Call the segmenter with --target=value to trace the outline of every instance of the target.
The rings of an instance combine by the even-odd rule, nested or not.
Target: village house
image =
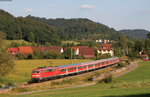
[[[60,46],[52,46],[48,47],[42,46],[31,47],[27,46],[20,46],[22,47],[10,48],[7,49],[8,53],[9,53],[15,56],[17,53],[20,53],[24,55],[25,56],[28,54],[33,54],[34,50],[45,52],[51,52],[55,51],[61,53],[65,52],[64,51],[62,47]]]
[[[7,52],[15,56],[17,53],[20,53],[24,55],[25,56],[28,54],[33,54],[33,51],[31,47],[27,46],[20,46],[22,47],[10,48],[6,49],[9,51]]]
[[[90,48],[87,46],[78,46],[74,47],[70,47],[75,50],[75,55],[82,56],[85,58],[92,58],[96,55],[95,54],[94,48]]]
[[[8,47],[7,52],[15,56],[19,51],[19,49],[17,48],[9,48]]]
[[[100,54],[98,53],[104,54],[108,53],[112,56],[114,56],[114,53],[112,47],[111,49],[111,44],[107,44],[105,43],[100,45],[98,50],[97,53]]]

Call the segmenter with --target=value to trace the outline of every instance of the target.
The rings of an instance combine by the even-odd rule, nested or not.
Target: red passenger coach
[[[43,67],[39,67],[33,70],[32,73],[32,81],[40,82],[38,81],[40,81],[53,79],[62,77],[70,75],[75,74],[86,72],[93,70],[94,70],[106,67],[112,65],[113,65],[119,62],[119,58],[117,57],[113,57],[115,58],[111,58],[99,60],[87,62],[74,64],[64,65],[62,65],[54,67],[48,67],[50,66]]]

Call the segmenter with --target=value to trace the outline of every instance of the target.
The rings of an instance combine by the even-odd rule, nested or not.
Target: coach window
[[[73,67],[73,70],[76,70],[76,67]]]
[[[82,66],[79,66],[78,69],[82,69]]]
[[[61,69],[60,72],[66,72],[66,69]]]
[[[68,71],[71,71],[71,68],[68,68]]]
[[[93,67],[93,65],[88,65],[88,67]]]
[[[99,63],[97,63],[96,66],[99,66]]]
[[[39,71],[34,71],[31,73],[39,73]]]
[[[83,68],[86,68],[86,66],[83,66]]]
[[[49,69],[45,70],[43,71],[45,72],[49,72]]]
[[[48,69],[50,73],[52,70],[52,69]]]

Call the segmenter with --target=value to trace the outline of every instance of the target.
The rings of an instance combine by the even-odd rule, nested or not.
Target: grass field
[[[32,70],[38,67],[47,66],[51,66],[64,65],[66,64],[77,63],[91,61],[90,59],[84,60],[67,60],[61,59],[58,59],[54,60],[16,60],[15,63],[16,65],[13,71],[14,72],[12,72],[7,76],[5,78],[1,78],[2,80],[1,84],[2,83],[14,83],[12,84],[24,83],[31,80],[31,74]]]
[[[11,43],[14,42],[20,45],[24,44],[23,43],[27,45],[31,45],[31,43],[24,40],[5,40],[4,43],[7,47],[11,47]]]
[[[102,83],[86,87],[71,88],[58,90],[47,90],[49,91],[35,93],[23,95],[14,96],[10,95],[2,95],[0,96],[10,97],[8,96],[17,97],[150,97],[150,75],[149,77],[150,71],[150,62],[142,62],[139,67],[135,70],[114,80],[113,83],[109,83],[109,84]]]
[[[150,75],[149,77],[150,71],[150,62],[141,62],[139,67],[135,70],[127,74],[115,79],[114,80],[113,82],[108,84],[102,83],[89,86],[85,87],[70,88],[66,89],[54,90],[47,90],[49,91],[35,93],[22,95],[13,95],[1,94],[0,96],[5,97],[41,97],[150,97]]]

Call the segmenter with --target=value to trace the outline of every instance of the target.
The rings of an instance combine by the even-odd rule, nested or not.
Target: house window
[[[104,47],[101,48],[106,49],[105,45]]]

